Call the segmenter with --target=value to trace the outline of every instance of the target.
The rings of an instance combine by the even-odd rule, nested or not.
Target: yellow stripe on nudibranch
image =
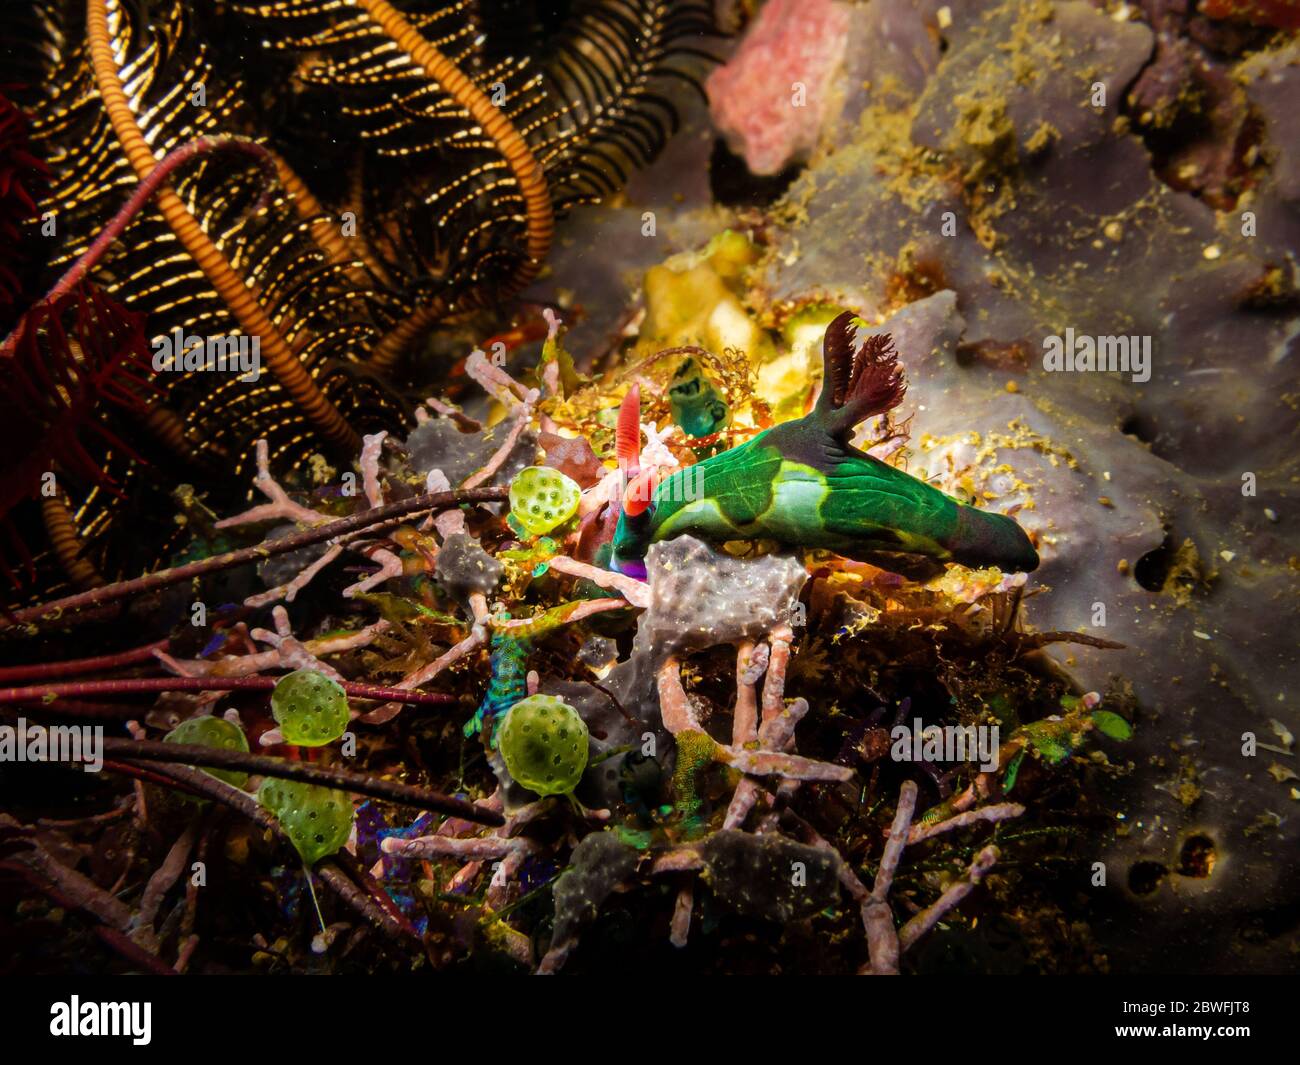
[[[751,522],[739,523],[727,514],[725,494],[687,502],[656,525],[653,540],[667,539],[688,532],[700,533],[710,537],[783,539],[796,544],[807,535],[807,530],[818,526],[820,508],[828,493],[826,480],[819,472],[806,465],[782,460],[773,482],[770,502]]]

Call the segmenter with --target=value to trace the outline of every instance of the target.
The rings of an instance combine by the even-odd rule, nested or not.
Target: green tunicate
[[[728,419],[728,407],[721,395],[704,373],[694,358],[687,360],[678,368],[669,386],[668,393],[673,420],[691,438],[710,436],[725,426]]]
[[[301,782],[267,777],[258,790],[258,802],[275,816],[305,863],[309,866],[339,850],[349,838],[355,816],[352,800],[345,792]]]
[[[186,720],[170,731],[164,738],[164,742],[196,745],[216,749],[249,752],[249,746],[244,733],[238,726],[221,718],[203,716]],[[237,788],[243,788],[247,782],[248,774],[237,770],[203,768],[204,772]]]
[[[588,729],[575,709],[556,697],[538,694],[524,699],[514,705],[506,715],[496,735],[498,748],[513,779],[525,787],[541,795],[570,793],[580,781],[588,761]]]
[[[520,471],[511,482],[509,496],[512,517],[531,534],[536,535],[547,533],[565,523],[577,513],[581,496],[581,489],[575,481],[557,470],[548,467],[530,466]]]
[[[272,713],[286,742],[298,746],[316,747],[325,745],[340,737],[351,719],[345,690],[335,681],[317,670],[304,668],[282,677],[275,686],[271,698]]]

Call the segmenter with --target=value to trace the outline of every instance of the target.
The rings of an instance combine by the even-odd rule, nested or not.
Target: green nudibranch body
[[[860,346],[854,342],[854,317],[846,312],[829,325],[823,344],[826,378],[816,408],[806,416],[765,431],[746,443],[671,474],[655,488],[650,507],[638,515],[621,514],[613,544],[614,567],[636,573],[650,543],[687,534],[714,541],[769,539],[794,547],[825,549],[862,560],[883,554],[912,554],[974,566],[996,566],[1005,570],[1030,571],[1038,567],[1038,555],[1026,534],[1012,518],[965,505],[926,483],[849,445],[852,429],[865,418],[897,406],[905,387],[888,336],[869,336]]]

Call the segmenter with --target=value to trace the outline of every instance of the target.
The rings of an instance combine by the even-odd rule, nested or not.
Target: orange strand
[[[82,555],[83,546],[65,498],[60,494],[41,500],[42,516],[51,546],[63,570],[74,585],[80,589],[87,590],[102,586],[105,582],[92,563]]]
[[[554,233],[554,211],[544,171],[523,137],[483,91],[449,59],[428,42],[414,25],[385,0],[356,0],[361,8],[445,93],[466,109],[505,158],[521,191],[526,207],[526,257],[507,285],[507,295],[520,291],[536,277],[549,251]],[[426,309],[418,309],[383,338],[370,357],[370,365],[381,370],[391,367],[407,343],[442,312],[441,304]]]
[[[428,304],[420,305],[410,314],[396,323],[379,341],[371,352],[367,365],[381,373],[389,370],[411,343],[429,327],[439,320],[447,310],[446,302],[439,298]]]
[[[168,185],[158,191],[156,201],[165,221],[227,305],[245,334],[260,337],[261,351],[273,375],[302,412],[332,445],[351,455],[360,448],[360,438],[333,403],[322,392],[263,309],[260,302]],[[106,0],[87,0],[88,45],[97,86],[116,136],[138,178],[142,180],[159,164],[132,113],[111,48]]]

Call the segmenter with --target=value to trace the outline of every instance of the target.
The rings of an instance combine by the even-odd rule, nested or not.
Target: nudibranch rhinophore
[[[650,490],[651,473],[631,477],[614,538],[611,565],[624,573],[643,574],[645,553],[651,543],[685,534],[716,542],[767,539],[798,548],[822,548],[859,560],[877,560],[883,555],[911,554],[973,566],[993,566],[1012,571],[1034,571],[1040,560],[1025,531],[1010,517],[965,505],[924,482],[851,446],[852,429],[868,417],[891,410],[901,402],[906,388],[890,335],[871,335],[858,344],[856,331],[864,324],[849,311],[832,320],[823,339],[824,383],[815,407],[807,416],[770,428],[741,445],[670,474]]]

